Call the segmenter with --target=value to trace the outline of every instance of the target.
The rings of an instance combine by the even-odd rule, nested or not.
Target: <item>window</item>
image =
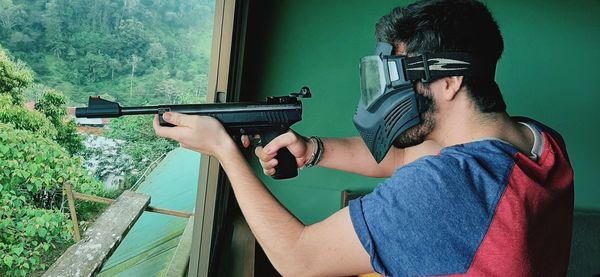
[[[60,144],[66,148],[76,143],[82,147],[74,147],[67,157],[83,156],[87,171],[105,185],[103,190],[121,189],[135,187],[143,177],[148,168],[177,145],[155,137],[151,127],[151,119],[142,117],[127,117],[116,119],[89,120],[73,118],[73,108],[87,105],[88,96],[97,95],[105,99],[118,102],[124,106],[213,102],[217,90],[227,92],[231,29],[233,14],[233,1],[219,0],[94,0],[52,0],[46,1],[0,0],[0,54],[6,53],[19,69],[29,70],[32,78],[13,90],[3,91],[4,87],[0,86],[0,97],[7,92],[19,94],[23,101],[17,105],[32,110],[50,91],[58,97],[59,106],[70,107],[68,118],[85,138],[85,148],[74,133],[69,133]],[[206,188],[208,180],[217,181],[218,165],[203,157],[201,188]],[[213,224],[203,216],[206,208],[211,213],[210,200],[195,214],[204,224]],[[212,197],[210,193],[199,189],[203,195],[203,201]],[[61,140],[55,130],[51,138]],[[55,210],[61,203],[49,205]],[[51,181],[60,184],[58,179]],[[3,118],[0,123],[7,123]]]

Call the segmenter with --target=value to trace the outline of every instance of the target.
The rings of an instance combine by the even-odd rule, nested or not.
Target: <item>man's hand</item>
[[[399,167],[407,164],[425,155],[436,155],[442,148],[435,142],[428,140],[416,146],[410,147],[403,149],[392,147],[382,162],[377,164],[368,149],[360,137],[354,137],[350,138],[322,138],[324,145],[323,154],[318,166],[350,172],[366,176],[382,178],[391,176]],[[279,149],[286,147],[296,158],[298,168],[303,167],[310,157],[315,151],[316,145],[311,139],[309,143],[301,136],[290,130],[286,133],[276,138],[268,144],[265,148],[259,147],[255,148],[255,153],[259,160],[263,169],[264,174],[270,176],[274,174],[277,161],[274,157]],[[247,137],[243,137],[242,140],[243,147],[248,147],[250,143]]]
[[[275,158],[279,149],[287,147],[288,149],[296,159],[297,167],[300,168],[304,166],[316,146],[312,143],[308,143],[305,139],[293,131],[291,130],[273,139],[268,145],[267,144],[264,148],[259,146],[255,149],[255,153],[259,160],[263,169],[264,174],[268,176],[275,174],[275,166],[279,163]]]
[[[204,116],[189,115],[172,112],[167,112],[162,116],[166,121],[177,126],[173,127],[164,127],[159,125],[158,116],[155,116],[153,124],[156,134],[159,136],[172,139],[178,141],[182,147],[213,156],[220,160],[222,155],[220,155],[223,151],[228,149],[231,145],[235,146],[230,136],[225,130],[220,122],[212,117]]]
[[[158,118],[154,118],[154,127],[157,135],[179,141],[183,147],[216,157],[220,162],[229,179],[239,205],[253,233],[278,271],[285,276],[315,275],[344,276],[373,271],[368,254],[361,244],[352,224],[348,209],[343,209],[322,222],[306,227],[273,197],[256,176],[231,138],[217,120],[211,117],[187,115],[169,112],[163,115],[164,119],[176,127],[163,127],[159,125]],[[291,131],[274,139],[267,147],[263,157],[266,162],[273,160],[278,148],[287,147],[296,158],[299,165],[304,165],[309,148],[303,138]],[[256,151],[263,152],[262,148]]]

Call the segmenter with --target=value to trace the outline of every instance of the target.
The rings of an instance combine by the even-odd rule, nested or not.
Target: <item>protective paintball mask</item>
[[[353,121],[365,143],[377,162],[381,162],[393,144],[394,140],[407,130],[421,122],[421,114],[426,108],[418,101],[422,96],[416,92],[416,82],[428,83],[438,78],[450,76],[485,76],[494,80],[496,61],[467,53],[451,52],[434,53],[408,57],[392,55],[393,48],[391,44],[380,41],[377,46],[375,55],[363,57],[360,62],[361,97],[359,101]]]

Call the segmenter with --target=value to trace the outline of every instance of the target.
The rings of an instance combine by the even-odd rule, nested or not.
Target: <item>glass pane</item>
[[[0,240],[9,250],[16,249],[12,260],[0,265],[0,275],[21,275],[37,271],[53,263],[47,257],[58,257],[72,242],[68,224],[67,207],[61,187],[69,181],[77,192],[115,198],[124,189],[137,189],[169,154],[185,156],[189,165],[199,160],[181,152],[176,143],[155,137],[152,127],[152,115],[96,119],[74,118],[74,107],[88,106],[88,96],[96,96],[128,106],[204,103],[206,99],[215,5],[215,0],[0,0],[0,203],[0,207],[10,203],[36,212],[23,212],[24,217],[10,224],[22,226],[0,236]],[[102,210],[103,205],[78,203],[77,210],[80,221],[90,222]],[[54,229],[43,231],[35,245],[30,222],[35,222],[39,218],[51,223]],[[6,241],[5,236],[27,238],[27,241]],[[57,248],[45,244],[46,240],[65,244]],[[192,210],[195,192],[190,192]],[[162,208],[185,209],[169,207],[169,200]],[[1,216],[0,227],[5,223]],[[169,165],[180,170],[176,164]],[[0,214],[7,212],[0,208]]]

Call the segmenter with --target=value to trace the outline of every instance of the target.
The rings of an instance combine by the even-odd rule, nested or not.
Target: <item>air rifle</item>
[[[75,109],[75,117],[98,118],[111,118],[129,115],[158,114],[160,126],[174,126],[163,119],[162,115],[166,112],[176,112],[185,114],[209,116],[213,117],[220,121],[230,135],[235,136],[247,135],[251,137],[257,134],[261,136],[260,145],[264,146],[276,137],[288,131],[291,125],[301,120],[302,112],[302,102],[297,98],[311,98],[311,93],[309,87],[304,87],[298,92],[292,93],[288,96],[274,97],[269,97],[263,102],[248,102],[200,104],[163,105],[131,107],[121,107],[119,103],[106,100],[96,96],[89,96],[88,107],[80,107]],[[297,166],[295,158],[287,148],[281,148],[275,157],[278,161],[273,179],[287,179],[297,176]]]

